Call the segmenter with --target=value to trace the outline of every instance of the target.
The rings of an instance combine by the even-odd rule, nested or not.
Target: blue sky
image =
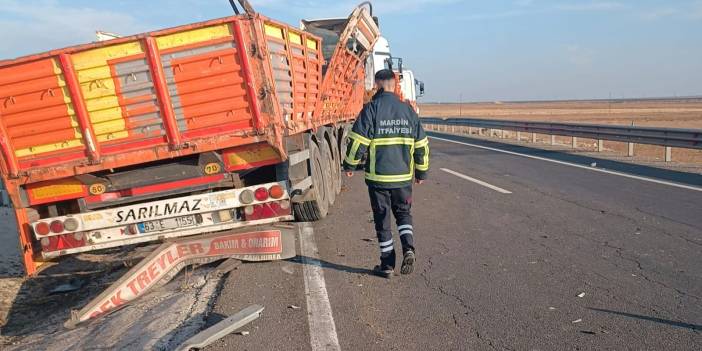
[[[577,1],[549,0],[462,1],[457,0],[377,0],[374,4],[384,34],[389,40],[394,55],[403,57],[405,62],[427,85],[426,101],[476,101],[608,98],[610,94],[615,97],[638,97],[702,95],[702,0]],[[0,60],[69,45],[92,41],[96,29],[124,34],[128,34],[231,15],[227,0],[123,0],[105,1],[83,0],[0,0]],[[265,15],[296,25],[300,18],[339,17],[348,15],[355,4],[361,1],[281,0],[250,0],[254,7]]]

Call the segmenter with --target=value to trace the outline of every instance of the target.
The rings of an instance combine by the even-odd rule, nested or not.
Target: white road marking
[[[494,185],[488,183],[480,180],[452,170],[445,168],[440,169],[445,172],[475,183],[480,185],[491,189],[504,194],[511,194],[512,192]]]
[[[331,307],[325,283],[322,265],[319,259],[318,251],[314,236],[313,229],[309,223],[302,223],[299,230],[301,252],[303,265],[303,272],[307,302],[308,320],[310,335],[310,342],[312,351],[329,350],[341,351],[340,349]]]
[[[592,167],[583,165],[541,157],[495,148],[469,143],[438,137],[429,136],[429,138],[473,147],[488,150],[524,157],[534,159],[550,162],[573,167],[624,177],[659,184],[685,189],[702,192],[702,188],[651,178],[629,174],[621,172]]]

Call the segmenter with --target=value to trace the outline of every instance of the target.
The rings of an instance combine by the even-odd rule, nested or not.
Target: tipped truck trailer
[[[365,92],[365,61],[380,33],[368,7],[359,6],[342,25],[325,32],[325,40],[312,32],[297,29],[254,12],[246,1],[239,1],[246,12],[234,16],[95,43],[71,47],[0,62],[0,171],[15,210],[26,273],[33,276],[44,262],[64,255],[288,220],[315,221],[325,216],[341,186],[340,162],[349,125],[361,110]],[[334,42],[330,51],[327,38]]]

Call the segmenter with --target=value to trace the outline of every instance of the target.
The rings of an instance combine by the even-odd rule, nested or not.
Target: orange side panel
[[[81,152],[83,147],[80,132],[70,100],[70,96],[57,61],[53,58],[0,68],[0,121],[4,126],[15,156],[20,159],[35,157],[42,154],[62,152]]]
[[[162,55],[164,66],[176,117],[179,131],[185,135],[196,130],[213,127],[231,126],[244,130],[253,128],[253,119],[237,46],[231,36],[227,41],[218,40],[200,43],[194,47],[175,48]]]

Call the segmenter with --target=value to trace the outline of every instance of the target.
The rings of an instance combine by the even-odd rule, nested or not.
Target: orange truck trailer
[[[324,217],[341,188],[341,160],[349,125],[361,110],[365,93],[365,62],[380,34],[368,6],[357,7],[343,26],[325,26],[325,22],[306,21],[304,31],[255,13],[247,1],[239,1],[246,12],[229,17],[100,42],[76,46],[0,62],[0,172],[16,214],[20,247],[27,275],[34,275],[44,262],[70,254],[290,220],[313,221]]]

